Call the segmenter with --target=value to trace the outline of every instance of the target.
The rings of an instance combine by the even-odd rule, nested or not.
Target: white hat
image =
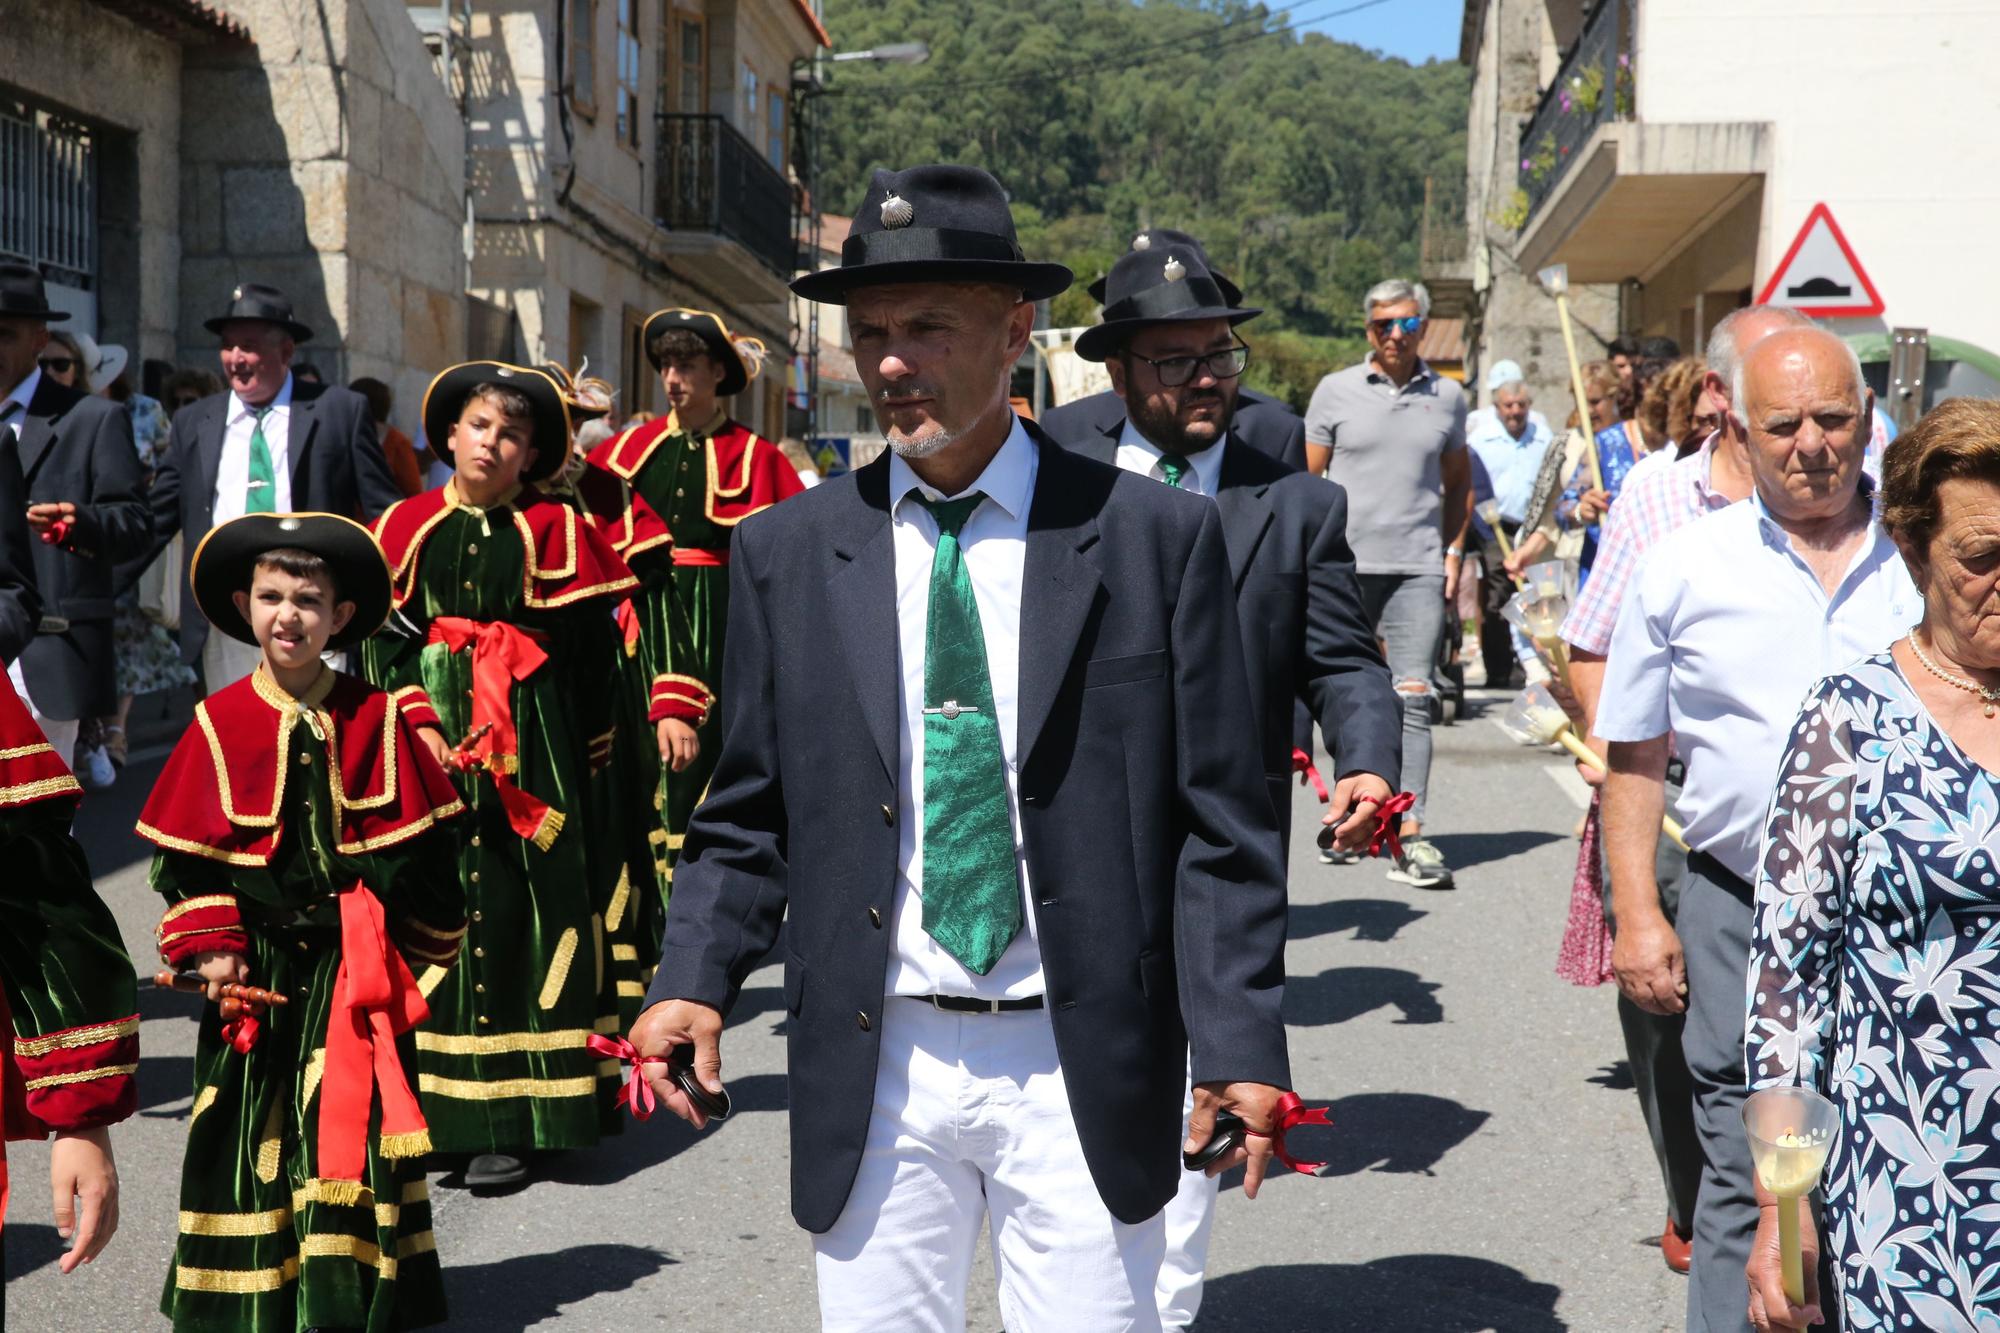
[[[1506,385],[1524,380],[1524,374],[1518,363],[1510,359],[1502,359],[1494,364],[1490,369],[1485,382],[1486,392],[1491,393]]]
[[[118,378],[125,368],[130,358],[126,348],[117,344],[98,344],[89,335],[79,332],[68,334],[75,341],[81,354],[89,391],[94,394],[100,393]]]

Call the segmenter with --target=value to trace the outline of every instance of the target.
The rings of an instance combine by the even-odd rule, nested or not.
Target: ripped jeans
[[[1397,574],[1363,573],[1357,575],[1366,615],[1383,647],[1391,676],[1403,708],[1402,774],[1404,787],[1416,796],[1407,818],[1423,823],[1432,749],[1432,715],[1436,700],[1433,673],[1445,625],[1444,574]]]

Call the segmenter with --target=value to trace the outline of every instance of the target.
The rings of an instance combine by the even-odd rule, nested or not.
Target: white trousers
[[[830,1333],[965,1333],[968,1280],[982,1219],[990,1225],[1002,1317],[1008,1333],[1147,1333],[1160,1328],[1153,1291],[1165,1249],[1162,1215],[1132,1226],[1112,1218],[1092,1181],[1076,1134],[1047,1011],[960,1015],[940,1012],[924,1000],[892,997],[885,1005],[873,1114],[854,1189],[835,1227],[814,1239],[822,1328]]]
[[[205,694],[213,694],[225,687],[252,674],[262,659],[262,650],[254,644],[245,644],[211,627],[205,639],[201,656],[201,672]]]
[[[18,661],[8,665],[7,673],[16,693],[27,706],[35,722],[65,766],[73,769],[75,750],[80,728],[80,721],[76,719],[60,720],[49,718],[37,707],[27,688],[20,665]]]
[[[1164,1211],[1166,1241],[1164,1259],[1156,1286],[1156,1299],[1161,1322],[1165,1330],[1187,1330],[1195,1321],[1202,1299],[1210,1239],[1218,1201],[1220,1178],[1183,1170],[1176,1195]],[[1191,1083],[1184,1101],[1183,1133],[1192,1107]]]

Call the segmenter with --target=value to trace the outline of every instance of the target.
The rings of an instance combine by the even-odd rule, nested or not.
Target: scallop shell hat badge
[[[913,205],[908,201],[892,192],[880,205],[880,215],[883,226],[890,229],[897,229],[909,226],[913,222],[915,211]]]
[[[1152,242],[1149,233],[1141,232],[1135,236],[1130,246],[1131,251],[1144,251],[1150,248]]]
[[[1184,278],[1187,270],[1178,258],[1170,255],[1163,269],[1163,277],[1168,282],[1178,282]]]

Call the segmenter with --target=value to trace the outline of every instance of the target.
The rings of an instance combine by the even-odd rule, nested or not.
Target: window
[[[570,99],[574,108],[585,117],[595,116],[595,89],[594,76],[595,58],[596,0],[570,0],[570,21],[568,34]]]
[[[786,102],[782,93],[772,92],[768,100],[768,137],[766,147],[766,155],[773,166],[781,172],[785,169],[786,149]]]
[[[675,62],[671,74],[674,91],[674,105],[681,114],[692,115],[703,114],[706,104],[706,57],[705,24],[700,17],[676,16],[677,38],[675,46]]]
[[[616,124],[616,133],[621,144],[635,148],[639,145],[639,93],[641,49],[638,34],[638,14],[639,0],[616,0],[618,10]]]
[[[759,79],[755,70],[745,61],[742,68],[743,105],[742,110],[742,124],[745,135],[754,143],[760,141],[761,101],[759,94]]]
[[[643,312],[627,306],[624,311],[624,355],[619,396],[613,417],[624,419],[637,412],[651,410],[658,377],[652,370],[645,353],[643,333],[646,316]]]

